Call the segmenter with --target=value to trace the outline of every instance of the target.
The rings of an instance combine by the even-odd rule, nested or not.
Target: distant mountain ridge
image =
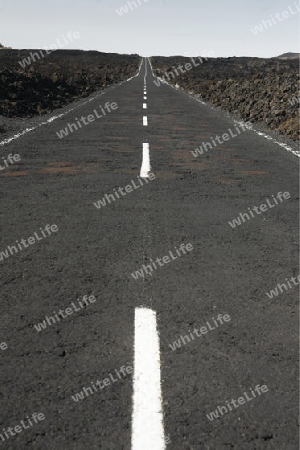
[[[300,53],[297,53],[289,52],[278,56],[277,58],[280,59],[296,59],[300,57]]]

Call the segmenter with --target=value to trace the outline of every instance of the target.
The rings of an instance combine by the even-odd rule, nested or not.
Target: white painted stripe
[[[31,131],[36,129],[53,121],[67,114],[72,111],[74,110],[72,109],[71,109],[65,113],[60,114],[56,116],[54,116],[48,119],[47,121],[43,122],[42,122],[36,126],[29,128],[27,128],[21,132],[15,135],[0,142],[0,146],[3,146],[20,137]]]
[[[143,105],[143,109],[147,109],[147,104],[145,102]]]
[[[144,100],[147,100],[147,96],[144,96]]]
[[[149,147],[149,143],[143,143],[143,153],[142,164],[140,172],[140,177],[143,178],[148,178],[149,174],[150,170],[151,172],[150,158]]]
[[[144,126],[148,126],[148,120],[147,116],[144,116],[143,119],[143,124]]]
[[[157,331],[156,312],[150,309],[141,307],[135,309],[135,331],[134,354],[133,404],[132,423],[132,450],[162,450],[166,449],[164,433],[162,403],[161,386],[160,361],[159,336]]]
[[[264,138],[273,142],[288,151],[294,154],[295,156],[300,157],[300,151],[294,149],[288,145],[282,142],[281,142],[265,133],[259,131],[254,128],[252,123],[242,121],[234,120],[232,121],[239,126],[243,126],[249,130],[250,130],[260,136],[264,137]]]

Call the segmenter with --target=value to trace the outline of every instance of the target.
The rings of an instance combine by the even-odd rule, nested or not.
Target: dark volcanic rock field
[[[183,73],[179,67],[191,62],[191,58],[181,57],[153,57],[151,61],[156,75],[173,84],[178,86],[204,101],[208,101],[230,112],[238,115],[246,121],[260,122],[275,130],[287,135],[295,140],[299,139],[299,59],[282,59],[276,58],[266,59],[243,57],[198,59],[194,58],[195,63],[192,68]]]
[[[140,61],[139,55],[126,55],[110,54],[93,51],[65,50],[58,50],[48,55],[43,51],[44,57],[42,57],[38,50],[22,50],[0,49],[0,116],[13,117],[30,117],[48,113],[82,97],[86,97],[96,90],[100,90],[133,76],[137,72]],[[29,57],[31,53],[38,53],[41,59],[36,56],[30,59],[30,64],[25,64],[24,69],[19,62]]]

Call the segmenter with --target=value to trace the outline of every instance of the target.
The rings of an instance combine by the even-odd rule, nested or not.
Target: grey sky
[[[145,56],[156,55],[200,55],[210,51],[216,56],[250,56],[271,57],[286,52],[299,52],[299,24],[300,14],[297,10],[300,6],[299,0],[165,0],[140,0],[136,0],[137,7],[120,16],[116,10],[127,4],[127,0],[0,0],[0,42],[14,48],[42,48],[50,45],[70,31],[79,31],[81,38],[69,44],[64,48],[76,48],[121,53],[138,53]],[[251,29],[278,13],[289,10],[289,6],[296,13],[288,17],[254,35]]]

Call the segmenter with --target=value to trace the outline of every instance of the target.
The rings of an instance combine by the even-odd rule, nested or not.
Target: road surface
[[[297,277],[298,157],[275,143],[241,127],[231,119],[166,84],[156,85],[148,59],[144,58],[138,76],[113,88],[61,117],[31,131],[1,147],[1,156],[8,162],[0,173],[2,189],[1,289],[2,295],[1,330],[1,405],[0,444],[6,449],[80,450],[84,449],[125,450],[275,449],[294,450],[298,448],[297,425],[297,285],[291,279]],[[225,133],[231,138],[196,156],[191,151]],[[269,293],[277,287],[277,296]]]

